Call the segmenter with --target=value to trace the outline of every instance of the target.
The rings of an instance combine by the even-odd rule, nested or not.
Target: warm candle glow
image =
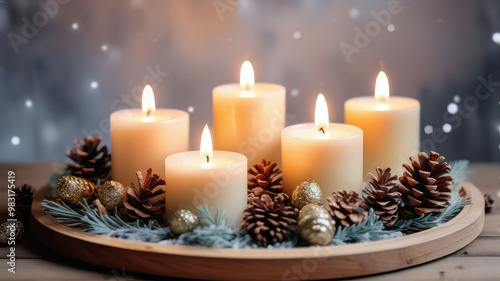
[[[211,135],[209,130],[208,125],[206,125],[202,133],[200,148],[200,156],[207,162],[205,163],[210,163],[210,161],[213,157],[213,151]]]
[[[142,96],[142,109],[143,113],[146,118],[143,119],[143,121],[148,122],[150,122],[154,120],[153,114],[154,115],[156,109],[155,104],[154,94],[152,89],[150,85],[148,85],[144,88]]]
[[[242,89],[246,91],[252,91],[255,83],[254,75],[254,71],[252,65],[249,61],[245,61],[242,65],[240,73],[240,85]]]
[[[388,101],[389,97],[389,83],[388,78],[385,72],[381,71],[378,75],[376,80],[375,91],[375,97],[376,101],[381,103],[385,103]]]
[[[329,125],[329,120],[327,104],[323,94],[319,93],[316,103],[315,110],[315,125],[316,129],[324,134]]]

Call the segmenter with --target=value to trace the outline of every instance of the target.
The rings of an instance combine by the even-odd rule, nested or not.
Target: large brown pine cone
[[[384,223],[384,226],[389,227],[393,225],[398,218],[398,203],[397,199],[401,196],[397,182],[397,175],[391,176],[390,168],[383,169],[377,166],[377,177],[371,173],[367,174],[370,179],[367,186],[363,189],[364,201],[360,206],[367,211],[371,208],[373,208],[375,214],[379,216]]]
[[[107,146],[105,145],[98,147],[102,140],[99,136],[95,138],[88,136],[83,139],[74,141],[74,150],[66,150],[66,155],[75,163],[68,163],[67,168],[72,175],[84,178],[96,184],[99,179],[105,181],[109,176],[111,168],[111,156],[108,152]]]
[[[368,216],[368,212],[367,212],[360,207],[362,200],[356,192],[351,190],[351,191],[340,190],[340,191],[333,192],[331,196],[327,198],[327,209],[332,217],[335,221],[337,226],[341,226],[345,227],[354,224],[356,224],[362,221]]]
[[[132,219],[139,219],[144,221],[150,219],[150,218],[160,220],[162,219],[165,211],[165,187],[164,189],[165,181],[159,175],[153,174],[152,169],[148,169],[144,178],[140,171],[136,172],[138,183],[137,187],[131,182],[131,186],[127,186],[127,199],[123,204],[123,206],[120,210],[121,213]]]
[[[252,177],[248,181],[249,202],[259,197],[263,194],[267,194],[274,197],[282,192],[282,172],[277,168],[277,164],[273,162],[269,162],[263,159],[260,163],[251,166],[248,172]]]
[[[444,208],[448,206],[451,195],[453,179],[449,174],[451,167],[446,161],[444,157],[435,152],[431,152],[430,156],[421,151],[418,155],[418,162],[414,157],[410,157],[411,164],[404,163],[403,166],[406,170],[400,178],[400,182],[399,187],[402,194],[402,201],[405,205],[401,208],[401,214],[405,217],[411,218],[434,212],[442,212]]]
[[[242,228],[250,235],[251,235],[258,245],[263,246],[273,245],[273,244],[284,241],[288,237],[296,230],[299,210],[290,205],[285,203],[289,199],[284,193],[280,193],[273,198],[269,194],[264,194],[253,201],[249,203],[243,214],[244,223]]]

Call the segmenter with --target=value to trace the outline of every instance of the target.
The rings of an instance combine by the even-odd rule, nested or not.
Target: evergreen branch
[[[191,232],[183,234],[179,237],[185,244],[216,248],[227,248],[238,247],[240,248],[251,245],[252,241],[251,237],[243,231],[236,230],[236,229],[221,225],[213,225],[207,226],[200,226],[196,228]]]
[[[44,200],[41,204],[44,212],[52,215],[58,222],[74,227],[79,227],[82,231],[105,236],[123,239],[150,242],[156,242],[160,241],[168,236],[168,232],[167,228],[162,228],[150,221],[147,225],[141,225],[138,221],[131,223],[127,223],[121,219],[116,208],[115,209],[113,215],[101,215],[95,210],[90,207],[85,199],[83,199],[78,210],[74,210],[63,202],[59,203],[54,201]]]
[[[226,218],[227,209],[222,209],[219,205],[214,213],[214,207],[209,208],[207,204],[201,205],[197,207],[198,214],[198,218],[200,226],[209,226],[213,225],[218,226],[224,226],[229,227],[232,216],[231,214]]]
[[[454,179],[453,188],[454,191],[458,191],[462,186],[464,181],[468,178],[469,174],[470,175],[474,173],[468,168],[469,162],[468,160],[457,160],[459,161],[454,161],[449,163],[452,168],[450,172],[449,173],[453,178]]]
[[[370,209],[369,214],[362,222],[345,227],[339,226],[331,244],[335,245],[339,245],[347,243],[365,242],[378,240],[402,236],[402,232],[391,230],[385,230],[383,223],[380,219],[378,215],[375,215],[373,209]]]

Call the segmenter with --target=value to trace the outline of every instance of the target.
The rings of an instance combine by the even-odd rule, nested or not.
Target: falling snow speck
[[[447,107],[447,111],[451,114],[456,114],[458,111],[458,105],[455,103],[449,103]]]
[[[74,30],[78,30],[79,26],[79,24],[77,23],[73,23],[72,26],[73,31]]]
[[[32,100],[31,99],[27,99],[25,102],[25,106],[28,108],[31,108],[32,106]]]
[[[500,44],[500,32],[495,32],[492,36],[493,43],[494,42],[498,44]]]
[[[442,128],[445,133],[447,133],[451,132],[452,128],[452,127],[449,123],[445,123]]]
[[[457,95],[455,95],[453,99],[455,103],[459,103],[461,101],[461,97]]]
[[[352,8],[349,12],[349,16],[352,18],[357,18],[359,15],[359,10],[355,8]]]
[[[93,90],[94,89],[98,88],[98,83],[96,81],[92,81],[90,84],[90,86]]]
[[[299,90],[297,89],[292,89],[291,91],[291,95],[295,97],[299,95]]]
[[[194,113],[194,107],[193,106],[189,106],[188,108],[188,112],[192,113],[193,111]]]
[[[395,26],[393,24],[389,24],[387,27],[387,28],[389,32],[393,32],[395,30]]]
[[[426,125],[424,128],[424,132],[429,135],[430,134],[433,132],[433,127],[430,125]]]
[[[16,146],[20,144],[20,138],[17,136],[13,136],[11,139],[11,143]]]
[[[108,46],[105,44],[101,46],[101,50],[104,51],[104,52],[108,50]]]
[[[300,39],[301,37],[301,32],[297,31],[296,30],[293,34],[293,37],[296,39]]]

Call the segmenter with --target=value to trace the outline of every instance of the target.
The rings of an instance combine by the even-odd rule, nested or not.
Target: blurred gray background
[[[72,141],[87,134],[102,135],[109,145],[109,114],[118,108],[138,107],[142,89],[147,82],[154,85],[157,106],[187,110],[191,115],[191,148],[196,149],[204,123],[212,123],[211,91],[216,85],[238,81],[241,63],[248,58],[253,64],[257,81],[283,84],[287,89],[287,124],[312,121],[316,94],[323,91],[329,104],[331,122],[343,122],[343,103],[347,98],[373,94],[376,74],[383,69],[390,78],[391,94],[417,98],[422,104],[422,142],[424,151],[433,148],[450,159],[468,159],[474,161],[500,161],[500,1],[484,1],[447,0],[435,1],[370,1],[236,1],[225,0],[193,1],[114,0],[58,1],[0,0],[0,162],[30,162],[65,161],[64,151],[71,146]],[[360,29],[369,40],[358,40]],[[391,15],[378,20],[376,15]]]

